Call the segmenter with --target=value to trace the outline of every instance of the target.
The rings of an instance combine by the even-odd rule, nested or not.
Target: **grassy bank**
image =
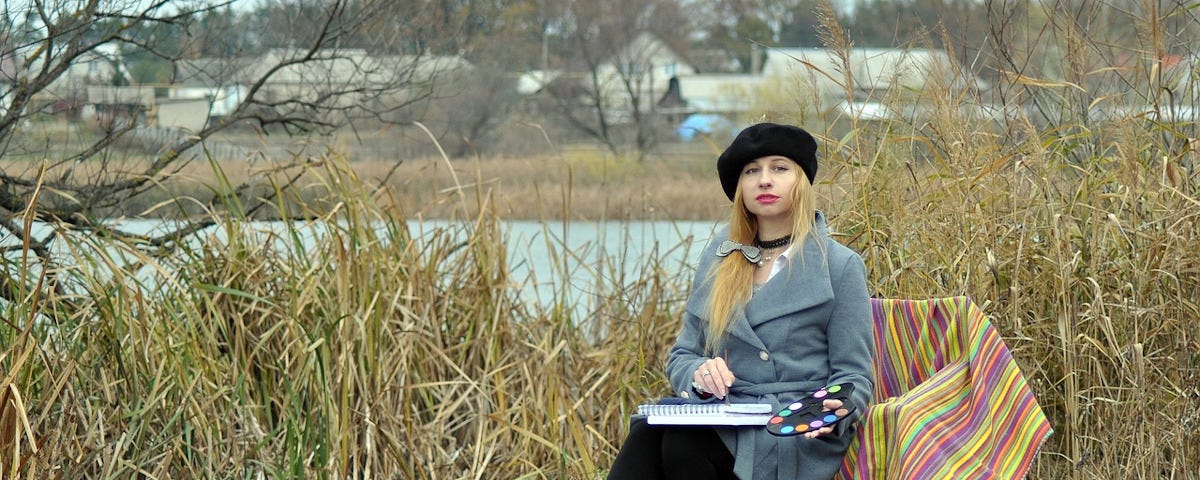
[[[359,149],[372,150],[380,145],[353,144],[345,146],[298,147],[312,152],[312,156],[283,156],[281,161],[259,158],[191,162],[138,197],[104,213],[108,217],[176,217],[201,214],[221,204],[220,194],[215,196],[213,163],[220,169],[223,180],[232,185],[245,185],[236,196],[249,209],[276,192],[271,180],[292,182],[296,185],[319,185],[325,181],[320,170],[307,165],[331,154],[344,160],[365,189],[387,191],[412,217],[446,219],[461,216],[458,188],[488,190],[487,208],[509,220],[536,220],[548,217],[581,220],[708,220],[724,218],[726,201],[709,193],[720,186],[715,176],[715,147],[701,143],[664,146],[665,151],[642,161],[612,155],[587,147],[563,147],[559,152],[525,157],[492,157],[446,161],[438,156],[397,159],[362,154]],[[91,178],[102,178],[142,169],[152,160],[141,154],[103,164],[63,165],[48,169],[51,177],[68,169]],[[297,210],[319,206],[327,194],[319,187],[303,187],[289,193],[287,204]],[[0,161],[0,168],[12,172],[36,172],[39,162],[12,159]],[[182,206],[172,201],[179,198],[197,199]],[[278,217],[275,207],[261,215]],[[472,203],[471,209],[485,207]]]

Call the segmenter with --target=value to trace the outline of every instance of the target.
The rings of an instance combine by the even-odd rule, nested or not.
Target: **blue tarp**
[[[730,139],[737,130],[732,122],[723,116],[712,114],[692,114],[684,119],[677,128],[676,132],[680,139],[684,141],[689,141],[696,137],[697,134],[711,135],[730,135]]]

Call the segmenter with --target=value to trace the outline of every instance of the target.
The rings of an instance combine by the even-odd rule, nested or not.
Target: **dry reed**
[[[500,219],[486,186],[465,187],[455,199],[458,221],[429,236],[411,236],[395,198],[365,186],[348,164],[333,155],[314,167],[331,210],[296,213],[326,227],[312,239],[302,226],[255,233],[247,220],[221,215],[222,225],[171,258],[152,258],[132,247],[98,238],[63,238],[77,266],[60,274],[73,282],[67,293],[4,305],[7,382],[3,416],[6,478],[196,477],[320,477],[455,478],[596,477],[612,459],[632,405],[667,392],[660,373],[666,348],[673,337],[686,283],[678,266],[647,263],[641,271],[625,272],[618,257],[596,266],[595,307],[581,316],[562,294],[548,304],[521,303],[515,294]],[[848,201],[826,205],[842,238],[867,258],[873,291],[882,296],[909,297],[967,294],[979,300],[999,327],[1057,429],[1031,474],[1038,478],[1194,478],[1197,455],[1200,289],[1198,175],[1182,171],[1166,175],[1160,162],[1106,157],[1078,166],[1028,144],[1001,148],[986,140],[962,147],[952,160],[913,167],[902,155],[880,155],[867,167],[832,158],[825,189],[842,190]],[[1131,128],[1124,141],[1147,140]]]

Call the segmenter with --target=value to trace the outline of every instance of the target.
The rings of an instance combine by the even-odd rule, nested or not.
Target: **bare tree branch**
[[[155,189],[175,176],[192,160],[211,154],[210,143],[221,132],[250,125],[268,131],[276,126],[289,133],[330,131],[362,121],[384,122],[407,121],[399,113],[432,97],[436,86],[453,84],[451,72],[466,67],[461,59],[424,49],[409,53],[396,51],[396,34],[384,33],[390,14],[422,12],[423,3],[404,3],[418,10],[398,10],[393,2],[354,0],[305,1],[277,0],[261,2],[253,13],[232,12],[233,1],[152,0],[33,0],[15,5],[5,2],[0,13],[0,152],[5,158],[0,171],[0,255],[30,251],[47,271],[60,265],[51,253],[55,235],[32,239],[13,216],[33,207],[33,218],[57,230],[124,239],[151,253],[166,254],[182,239],[213,224],[205,217],[169,232],[150,236],[121,231],[108,226],[104,216]],[[236,107],[194,131],[178,131],[144,160],[130,160],[124,150],[143,141],[159,90],[177,88],[133,84],[121,58],[135,51],[172,67],[172,80],[182,83],[185,73],[214,92],[223,89],[236,92]],[[256,215],[277,195],[295,186],[303,173],[303,161],[276,172],[287,178],[242,214]],[[206,31],[216,17],[271,21],[289,28],[272,31],[236,30],[249,23],[225,25],[228,31]],[[228,40],[222,36],[244,35],[246,50],[226,51],[208,46]],[[65,125],[58,137],[40,139],[28,131],[43,125]],[[27,157],[47,166],[48,175],[36,180],[20,160]],[[242,195],[254,191],[249,181],[208,199],[209,209],[224,195]],[[6,286],[34,284],[12,269],[0,272]],[[42,187],[44,196],[36,205],[28,205],[30,194]],[[207,58],[204,53],[221,51],[224,56]],[[448,26],[459,19],[446,17],[441,23]],[[46,288],[55,288],[55,279],[47,278]],[[373,40],[391,40],[385,45],[372,44]],[[92,98],[98,91],[112,98]],[[0,298],[14,299],[2,291]]]

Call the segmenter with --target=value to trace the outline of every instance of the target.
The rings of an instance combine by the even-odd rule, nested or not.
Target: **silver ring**
[[[707,376],[711,374],[708,370],[706,370],[702,372],[702,376]]]

